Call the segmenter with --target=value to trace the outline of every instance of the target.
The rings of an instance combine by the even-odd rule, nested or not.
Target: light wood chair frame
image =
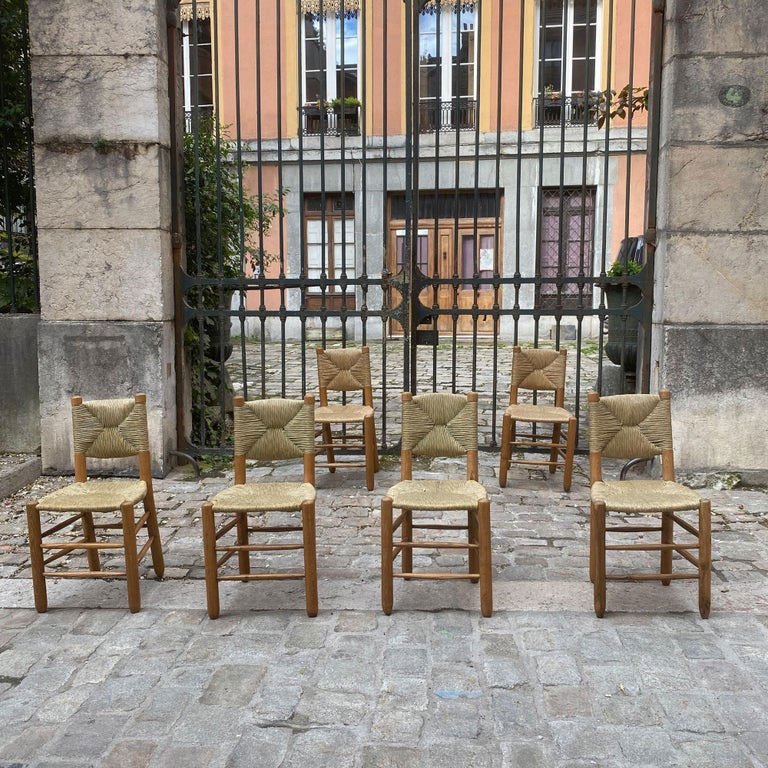
[[[413,523],[413,510],[400,510],[400,514],[395,518],[393,512],[393,499],[386,494],[381,501],[381,590],[382,608],[385,614],[391,614],[394,603],[394,578],[433,580],[466,580],[480,584],[481,613],[485,617],[491,617],[493,609],[490,511],[490,502],[487,498],[479,501],[476,508],[467,509],[468,520],[466,525],[456,524]],[[468,574],[444,572],[413,572],[413,549],[425,549],[466,549],[468,553]],[[467,543],[449,541],[421,540],[414,541],[413,530],[467,530]],[[401,451],[401,481],[413,480],[413,449],[403,447]],[[478,481],[478,453],[476,449],[467,451],[467,480]],[[466,394],[467,402],[477,404],[478,394],[471,392]],[[410,402],[414,395],[405,391],[402,395],[402,403]],[[393,565],[399,555],[401,559],[401,570],[396,572]],[[401,539],[395,544],[394,535],[400,529]]]
[[[559,421],[514,418],[513,406],[517,406],[520,387],[515,385],[514,373],[516,360],[523,352],[520,346],[514,346],[513,351],[513,381],[510,391],[509,405],[503,416],[499,473],[499,487],[506,487],[508,471],[511,463],[536,467],[547,467],[551,475],[559,469],[563,469],[563,488],[567,493],[572,485],[573,465],[578,429],[576,418],[571,414]],[[565,391],[565,360],[568,350],[562,349],[558,351],[562,357],[563,373],[562,380],[554,390],[554,407],[564,409]],[[522,433],[517,431],[517,421],[533,424],[544,423],[552,424],[552,436],[536,434],[532,425],[531,431]],[[517,458],[512,457],[516,451],[538,451],[549,450],[549,460]],[[537,393],[544,388],[527,388]]]
[[[317,436],[322,439],[316,446],[318,455],[325,454],[326,461],[318,466],[327,468],[333,474],[337,468],[365,468],[366,485],[369,492],[375,488],[375,474],[380,468],[374,414],[364,417],[362,424],[362,434],[356,434],[348,429],[349,425],[360,423],[355,420],[346,420],[339,412],[330,420],[323,422]],[[317,346],[319,393],[319,406],[325,408],[334,409],[334,403],[328,401],[328,393],[342,391],[330,388],[324,383],[320,368],[320,357],[326,354],[326,349]],[[364,345],[359,351],[368,363],[368,381],[359,388],[362,393],[362,404],[373,410],[374,406],[372,386],[370,382],[370,348]],[[338,450],[354,453],[363,453],[364,461],[341,460],[335,455]],[[342,425],[340,429],[333,429],[332,424]]]
[[[708,619],[711,607],[711,501],[701,497],[698,508],[698,528],[672,510],[660,512],[660,525],[607,525],[609,509],[603,501],[590,501],[590,539],[589,568],[594,594],[594,608],[597,618],[603,618],[606,608],[606,582],[610,580],[635,582],[658,581],[668,587],[672,580],[697,580],[699,609],[702,619]],[[660,551],[660,573],[645,573],[609,574],[606,570],[606,551]],[[660,532],[660,543],[607,544],[606,540],[609,533],[649,533]],[[661,481],[676,482],[673,450],[669,448],[660,451],[662,475]],[[590,451],[590,486],[602,481],[602,451]],[[696,572],[673,572],[673,556],[674,551],[695,567]],[[695,542],[680,542],[675,540],[675,525],[695,538]],[[588,404],[598,403],[601,395],[591,391],[588,396]],[[670,400],[671,396],[669,390],[659,390],[659,400]],[[698,549],[698,556],[691,554]]]
[[[318,607],[315,501],[301,503],[301,525],[283,525],[275,526],[253,525],[249,523],[247,512],[229,513],[214,512],[213,501],[208,501],[202,505],[202,525],[206,592],[208,615],[212,620],[220,616],[219,582],[228,581],[304,580],[306,611],[309,617],[317,617]],[[295,572],[271,573],[251,573],[250,552],[270,552],[303,550],[304,570]],[[249,536],[253,533],[284,533],[302,531],[302,543],[251,544]],[[315,486],[315,451],[305,451],[303,458],[303,482]],[[246,453],[236,453],[234,457],[234,485],[246,485]],[[238,573],[219,574],[221,569],[233,555],[237,555]],[[235,544],[227,545],[219,541],[234,528],[236,533]],[[215,514],[233,515],[232,519],[216,528]],[[233,400],[234,408],[241,408],[246,405],[243,396],[236,396]],[[306,395],[303,402],[314,407],[315,399],[313,395]]]
[[[96,524],[93,512],[78,512],[44,530],[37,500],[29,502],[26,508],[35,609],[42,614],[48,610],[46,578],[126,578],[129,610],[135,614],[141,607],[139,564],[147,553],[151,553],[153,569],[157,578],[162,579],[164,572],[164,560],[152,484],[151,459],[149,450],[136,452],[139,477],[146,485],[146,493],[142,501],[143,513],[137,520],[134,505],[128,501],[116,506],[114,511],[120,511],[120,521]],[[88,571],[45,570],[49,564],[78,550],[86,551]],[[115,551],[123,549],[124,570],[102,570],[99,550]],[[74,541],[44,541],[50,536],[78,523],[82,525],[83,537]],[[87,482],[87,453],[74,451],[75,484]],[[106,532],[111,530],[122,530],[122,541],[97,541],[97,532]],[[147,532],[147,541],[139,549],[137,536],[144,527]],[[136,394],[133,398],[136,404],[146,404],[146,394]],[[72,396],[71,407],[83,405],[82,396]],[[53,551],[46,558],[45,551]]]

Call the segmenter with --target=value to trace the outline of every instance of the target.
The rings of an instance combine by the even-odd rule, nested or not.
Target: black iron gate
[[[314,346],[370,345],[384,448],[397,440],[400,390],[479,391],[484,445],[495,448],[509,382],[511,347],[518,345],[569,347],[568,405],[580,414],[586,390],[648,390],[659,88],[647,89],[660,70],[662,15],[650,0],[233,0],[224,3],[184,0],[174,19],[178,102],[183,101],[183,198],[186,249],[178,249],[179,340],[183,339],[184,443],[197,451],[225,448],[228,406],[233,388],[248,397],[297,396],[316,389]]]

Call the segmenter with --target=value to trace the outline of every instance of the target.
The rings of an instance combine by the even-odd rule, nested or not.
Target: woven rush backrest
[[[245,402],[243,406],[234,405],[234,422],[235,456],[243,455],[250,459],[263,460],[278,460],[304,457],[305,452],[314,452],[314,406],[299,400],[274,398],[263,400]]]
[[[135,456],[140,452],[149,450],[146,403],[136,402],[133,398],[123,399],[97,400],[83,402],[72,406],[73,440],[75,453],[81,453],[90,458],[108,459]]]
[[[477,402],[468,400],[465,395],[444,393],[427,393],[403,402],[402,427],[402,448],[412,450],[414,455],[432,456],[461,456],[472,450],[477,450],[478,441],[477,414]]]
[[[672,450],[672,433],[670,400],[649,394],[630,394],[601,397],[597,402],[589,402],[589,446],[591,452],[600,452],[606,458],[651,458],[660,454],[665,450]]]
[[[317,348],[318,377],[320,386],[332,391],[357,391],[371,386],[371,377],[370,358],[368,346],[359,348],[351,348],[329,349]]]
[[[525,389],[540,390],[556,390],[565,388],[566,364],[566,355],[557,350],[543,349],[522,349],[517,347],[513,350],[512,371],[512,386]]]

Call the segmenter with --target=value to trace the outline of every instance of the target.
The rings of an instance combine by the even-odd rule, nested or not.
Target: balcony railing
[[[344,107],[343,115],[340,107],[325,107],[312,104],[303,106],[301,110],[302,118],[302,132],[304,136],[326,135],[331,136],[340,136],[342,133],[347,136],[355,136],[360,135],[359,107]]]
[[[475,128],[476,122],[476,100],[467,98],[460,98],[444,101],[425,99],[420,102],[419,109],[419,129],[421,133],[430,133],[439,131],[470,130]]]
[[[559,94],[547,94],[542,97],[534,98],[534,115],[536,127],[542,126],[559,126],[563,124],[567,126],[584,125],[586,119],[587,125],[596,125],[598,116],[600,93],[593,93],[586,95],[579,93],[575,93],[568,96],[563,96]]]

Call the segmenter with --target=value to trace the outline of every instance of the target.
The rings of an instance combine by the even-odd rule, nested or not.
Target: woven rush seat
[[[73,484],[48,494],[40,499],[37,506],[40,511],[59,512],[109,512],[117,510],[125,503],[136,504],[144,499],[147,489],[146,483],[141,480],[94,480]]]
[[[274,482],[276,483],[265,483],[236,485],[218,493],[212,500],[213,511],[219,513],[234,513],[252,511],[299,511],[303,503],[315,502],[316,494],[314,486],[309,483]]]
[[[567,423],[572,416],[566,409],[553,406],[536,405],[528,404],[516,404],[508,407],[505,412],[511,419],[527,422],[560,423]]]
[[[319,423],[339,423],[343,422],[348,423],[363,423],[366,418],[372,418],[374,414],[373,408],[365,405],[351,404],[340,404],[338,405],[318,406],[315,410],[315,421]]]
[[[627,513],[655,514],[672,511],[698,510],[701,499],[699,495],[690,489],[675,482],[650,480],[625,480],[617,481],[596,482],[592,487],[591,494],[592,501],[604,503],[608,511]]]
[[[434,511],[441,510],[450,511],[476,509],[479,501],[487,499],[487,494],[484,487],[476,481],[438,480],[404,480],[389,488],[388,494],[392,499],[392,506],[397,509]]]

